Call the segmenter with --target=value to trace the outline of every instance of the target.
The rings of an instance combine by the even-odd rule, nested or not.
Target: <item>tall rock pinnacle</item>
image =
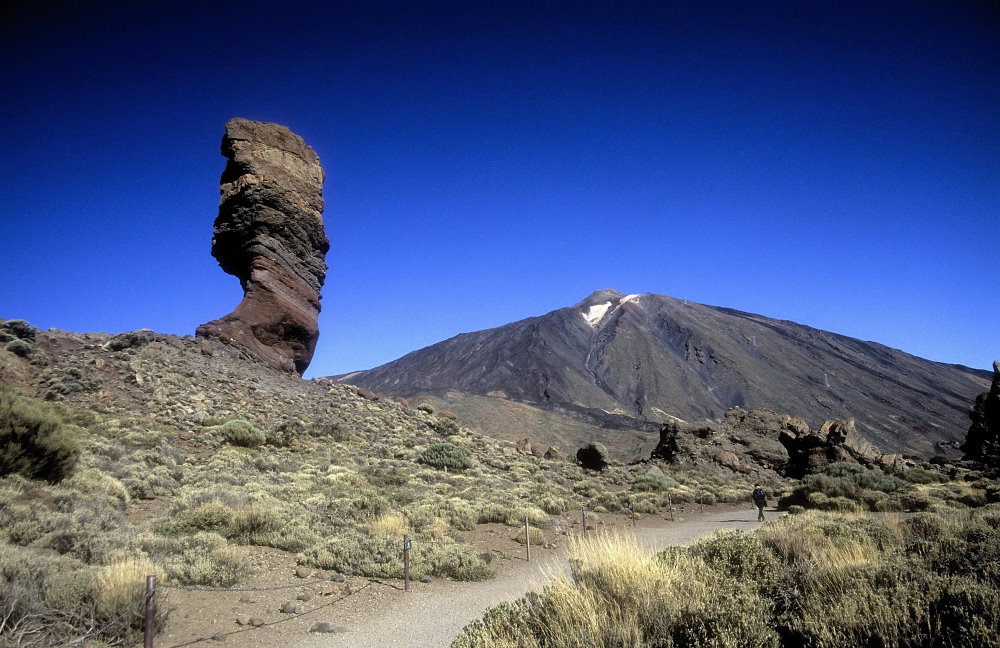
[[[325,255],[330,246],[324,231],[322,186],[325,176],[316,152],[285,126],[234,118],[226,124],[221,149],[228,162],[221,178],[221,199],[212,242],[212,253],[223,270],[239,278],[245,294],[242,301],[232,313],[197,327],[196,336],[214,338],[243,349],[270,366],[302,374],[310,364],[319,335],[318,318],[322,288],[326,272]]]

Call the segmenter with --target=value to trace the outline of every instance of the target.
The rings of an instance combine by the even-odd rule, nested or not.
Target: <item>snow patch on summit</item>
[[[581,314],[583,316],[591,327],[595,327],[598,322],[603,318],[613,303],[609,301],[602,304],[593,305]]]

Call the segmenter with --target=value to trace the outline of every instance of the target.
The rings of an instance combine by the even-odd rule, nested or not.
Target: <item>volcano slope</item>
[[[459,335],[370,370],[353,373],[338,379],[373,391],[414,399],[438,399],[490,434],[510,438],[544,434],[544,424],[531,425],[532,417],[521,414],[522,427],[515,429],[491,421],[492,406],[483,399],[503,399],[571,418],[589,427],[567,433],[563,445],[586,442],[588,437],[603,437],[610,445],[623,432],[631,438],[620,447],[649,447],[661,422],[678,419],[690,422],[720,419],[729,407],[767,408],[800,416],[816,429],[826,420],[855,418],[859,431],[885,451],[925,456],[956,453],[968,426],[969,403],[989,385],[989,372],[930,361],[878,344],[763,316],[653,294],[629,295],[602,289],[573,306],[492,329]]]

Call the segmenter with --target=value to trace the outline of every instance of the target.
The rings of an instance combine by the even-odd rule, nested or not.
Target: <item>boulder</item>
[[[1000,467],[1000,360],[993,363],[994,374],[990,390],[979,395],[969,415],[972,422],[967,434],[965,442],[961,447],[965,455],[965,459],[976,461],[995,467]]]
[[[607,466],[610,462],[610,456],[607,447],[600,443],[594,442],[588,444],[577,451],[577,461],[585,468],[595,470],[601,470]]]
[[[226,123],[221,152],[229,159],[221,178],[221,198],[212,241],[212,253],[224,271],[239,278],[245,297],[232,313],[197,327],[197,337],[213,338],[244,351],[268,365],[301,375],[310,363],[319,336],[318,323],[321,294],[327,268],[325,256],[330,244],[324,232],[322,186],[325,176],[316,152],[285,126],[236,118]]]
[[[567,457],[563,454],[554,446],[551,446],[544,452],[543,457],[548,460],[563,462],[567,461]]]

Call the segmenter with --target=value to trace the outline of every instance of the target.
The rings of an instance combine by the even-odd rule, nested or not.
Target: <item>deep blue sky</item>
[[[242,296],[238,280],[220,270],[209,252],[224,160],[218,151],[224,124],[233,115],[286,124],[318,152],[327,174],[325,225],[331,243],[317,351],[307,377],[371,367],[456,334],[496,326],[576,303],[598,288],[657,293],[764,314],[892,346],[931,359],[985,369],[1000,356],[1000,18],[994,2],[534,2],[390,2],[270,3],[96,2],[16,1],[0,11],[0,161],[0,318],[23,318],[42,328],[113,332],[143,328],[182,335],[232,310]]]

